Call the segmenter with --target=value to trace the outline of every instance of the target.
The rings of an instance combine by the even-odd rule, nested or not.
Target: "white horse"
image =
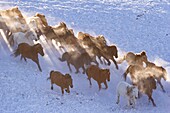
[[[10,39],[10,43],[14,43],[11,45],[15,46],[13,45],[19,45],[21,43],[27,43],[32,46],[34,45],[34,41],[33,40],[37,41],[39,38],[34,30],[30,30],[24,33],[22,32],[13,33],[13,34]]]
[[[117,88],[117,102],[116,103],[118,104],[120,100],[120,96],[122,96],[126,97],[128,102],[128,106],[132,105],[132,107],[134,107],[136,103],[136,99],[138,98],[138,91],[137,87],[134,86],[129,84],[130,83],[124,82],[126,81],[122,81],[118,83]]]

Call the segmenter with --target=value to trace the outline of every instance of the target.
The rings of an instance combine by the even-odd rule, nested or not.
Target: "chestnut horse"
[[[18,46],[18,47],[15,51],[13,55],[15,56],[13,57],[16,57],[21,54],[21,61],[23,57],[26,62],[26,58],[33,60],[38,66],[39,69],[42,73],[42,70],[40,66],[38,57],[38,53],[42,56],[44,56],[44,52],[42,47],[40,43],[39,45],[39,43],[32,46],[28,45],[30,44],[24,43],[20,43]]]
[[[110,81],[110,70],[108,69],[102,69],[95,65],[91,65],[86,69],[86,73],[88,77],[89,83],[90,81],[90,87],[92,85],[91,78],[92,78],[98,83],[99,89],[100,91],[101,87],[101,83],[104,83],[105,87],[106,90],[108,87],[106,80],[109,81]]]

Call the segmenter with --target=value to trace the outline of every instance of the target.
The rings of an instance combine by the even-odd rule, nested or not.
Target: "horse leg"
[[[99,82],[97,82],[99,87],[99,92],[101,89],[101,83]]]
[[[109,88],[108,87],[107,82],[105,80],[104,84],[106,88],[105,89]]]
[[[96,57],[91,60],[94,62],[98,67],[99,65],[99,64],[96,59]]]
[[[68,93],[70,93],[69,87],[69,85],[65,91]]]
[[[92,86],[91,79],[91,77],[88,77],[88,78],[90,85],[91,86]]]
[[[24,57],[25,62],[27,62],[26,58]]]
[[[165,91],[165,90],[160,80],[157,80],[157,84],[158,82],[161,87],[164,93]]]
[[[70,65],[70,64],[67,60],[67,64],[69,68],[70,72],[72,72]]]
[[[42,69],[41,68],[38,60],[33,60],[37,65],[40,71],[42,72]]]
[[[79,72],[79,68],[77,67],[75,67],[76,71],[75,73],[78,74]]]
[[[118,68],[118,67],[117,63],[113,57],[111,59],[114,63],[116,67],[117,70]]]
[[[110,60],[108,58],[104,57],[108,64],[109,66],[111,64]]]
[[[103,59],[104,64],[107,65],[106,61],[107,60]]]
[[[151,100],[154,107],[156,107],[156,105],[151,95],[147,96],[149,97],[149,100]]]
[[[62,95],[64,94],[64,89],[65,88],[61,87]]]
[[[25,61],[26,63],[27,61],[25,57],[23,57],[23,56],[22,54],[20,60],[22,60],[24,58]]]
[[[21,54],[20,60],[22,61],[23,57]]]
[[[98,60],[99,59],[101,64],[103,64],[103,61],[101,60],[101,56],[98,56]]]
[[[53,90],[53,84],[51,82],[51,90]]]
[[[116,104],[118,104],[120,101],[120,94],[117,94],[117,100]]]
[[[82,66],[83,72],[83,74],[85,74],[85,70],[86,72],[84,65]]]
[[[127,75],[129,72],[130,65],[126,70],[126,71],[123,75],[125,82],[126,80]]]

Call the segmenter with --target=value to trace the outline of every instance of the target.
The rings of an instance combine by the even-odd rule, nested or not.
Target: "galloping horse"
[[[38,57],[38,53],[42,56],[44,56],[44,52],[42,47],[40,43],[39,45],[39,43],[32,46],[28,45],[30,44],[24,43],[20,43],[22,44],[19,44],[17,49],[15,51],[13,55],[15,56],[13,57],[16,57],[21,54],[21,61],[23,57],[26,62],[26,58],[33,60],[38,66],[39,69],[42,73],[42,70],[40,66]]]

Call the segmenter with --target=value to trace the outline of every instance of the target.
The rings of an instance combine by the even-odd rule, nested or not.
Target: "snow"
[[[50,90],[50,81],[46,80],[51,70],[58,70],[64,73],[68,73],[69,70],[65,62],[59,62],[58,57],[62,56],[57,51],[42,40],[40,41],[43,45],[45,52],[45,57],[39,56],[41,68],[44,71],[40,73],[35,63],[30,60],[28,62],[20,61],[20,57],[14,58],[10,55],[13,53],[3,38],[3,32],[0,38],[0,113],[55,113],[92,113],[96,112],[101,113],[109,113],[113,112],[116,113],[122,112],[127,113],[141,113],[145,112],[152,113],[164,113],[169,111],[170,101],[170,81],[162,81],[167,93],[163,93],[159,85],[153,93],[153,98],[157,106],[158,107],[153,107],[151,103],[148,103],[148,99],[146,95],[144,95],[138,100],[135,108],[130,108],[126,106],[126,101],[124,98],[120,98],[120,104],[116,105],[116,92],[115,92],[118,82],[122,80],[122,76],[127,66],[126,61],[119,65],[119,70],[115,70],[115,65],[108,66],[100,65],[101,67],[110,68],[111,74],[111,80],[108,84],[109,89],[98,91],[98,87],[96,82],[93,79],[91,89],[86,75],[70,73],[72,74],[74,87],[71,89],[71,93],[62,95],[59,87],[55,85],[54,90]],[[168,0],[105,0],[37,0],[0,0],[0,9],[6,9],[14,6],[18,6],[22,13],[26,16],[32,16],[37,12],[45,14],[49,24],[51,25],[55,25],[62,21],[66,22],[69,27],[74,29],[75,34],[80,31],[87,32],[95,36],[101,34],[107,38],[109,44],[116,44],[119,49],[119,56],[121,57],[125,52],[132,51],[136,53],[145,50],[150,61],[162,66],[167,70],[169,78],[170,76],[170,58],[169,60],[170,53],[169,48],[170,50],[170,1]],[[127,82],[130,82],[129,78]]]

